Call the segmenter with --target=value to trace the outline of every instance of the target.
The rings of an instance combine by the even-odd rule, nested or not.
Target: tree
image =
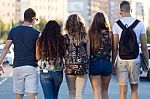
[[[0,18],[0,43],[6,42],[4,41],[7,39],[8,33],[10,29],[10,24],[8,23],[4,23]]]
[[[147,31],[147,42],[150,43],[150,28],[148,28]]]
[[[39,24],[35,25],[35,28],[41,32],[43,29],[46,23],[46,20],[42,17],[40,17],[39,20]]]

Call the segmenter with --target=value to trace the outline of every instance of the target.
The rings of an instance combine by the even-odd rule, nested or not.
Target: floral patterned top
[[[38,63],[40,70],[44,70],[43,69],[50,71],[59,71],[63,70],[63,59],[59,58],[58,59],[54,61],[50,60],[52,61],[47,61],[43,59],[40,59],[38,62]]]
[[[109,35],[109,31],[106,31],[102,32],[102,37],[98,51],[94,51],[90,53],[90,60],[98,60],[103,59],[110,60],[111,54],[112,45],[111,44],[111,40]]]

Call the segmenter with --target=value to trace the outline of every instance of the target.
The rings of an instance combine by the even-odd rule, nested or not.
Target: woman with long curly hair
[[[88,76],[88,65],[83,65],[81,66],[85,66],[82,72],[81,70],[80,72],[79,67],[78,67],[79,65],[81,61],[82,63],[82,59],[77,59],[78,55],[79,52],[76,50],[81,50],[80,48],[82,48],[83,55],[84,53],[84,63],[87,63],[87,58],[88,60],[87,53],[87,46],[88,38],[85,27],[82,21],[81,22],[81,17],[78,16],[80,15],[74,14],[73,14],[69,16],[66,22],[65,30],[66,30],[68,38],[68,42],[65,43],[67,43],[66,50],[65,67],[66,79],[69,92],[69,99],[83,99],[83,95],[84,91]],[[70,68],[68,68],[72,66],[76,66],[76,70],[77,71],[71,70],[75,72],[71,73]],[[71,59],[70,57],[71,55]],[[70,54],[71,53],[73,54]],[[69,65],[66,65],[67,64]]]
[[[110,34],[109,27],[107,23],[103,13],[101,12],[97,12],[94,18],[89,30],[90,46],[90,64],[89,69],[90,81],[92,86],[93,92],[94,94],[93,99],[100,99],[101,96],[102,98],[103,99],[108,99],[108,88],[111,77],[112,69],[112,65],[110,61],[111,53],[111,39]]]
[[[54,20],[50,20],[46,25],[41,35],[37,41],[36,48],[36,57],[38,61],[39,59],[40,77],[40,81],[42,86],[45,99],[58,99],[58,95],[59,89],[63,79],[63,60],[65,53],[65,45],[64,47],[65,41],[64,37],[61,33],[61,26]]]

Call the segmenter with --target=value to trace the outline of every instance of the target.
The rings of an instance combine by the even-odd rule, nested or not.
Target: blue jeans
[[[59,89],[63,79],[63,71],[49,71],[48,73],[44,73],[42,70],[40,73],[40,80],[42,87],[44,95],[44,99],[58,99],[58,95]]]

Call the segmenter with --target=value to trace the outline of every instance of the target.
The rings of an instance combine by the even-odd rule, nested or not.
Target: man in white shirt
[[[119,52],[119,43],[122,31],[121,27],[116,23],[114,23],[112,28],[113,30],[113,48],[112,57],[112,61],[114,65],[114,71],[116,72],[117,82],[119,84],[120,88],[120,99],[126,99],[127,89],[128,82],[130,83],[131,89],[131,99],[138,99],[138,85],[139,81],[140,67],[140,58],[139,54],[138,57],[134,59],[124,60],[126,59],[121,59],[118,54]],[[141,43],[141,49],[143,54],[147,61],[149,56],[147,46],[147,41],[146,30],[144,25],[143,22],[139,22],[135,27],[133,30],[135,33],[137,38],[137,42],[140,43]],[[129,26],[133,24],[136,19],[132,17],[131,16],[130,11],[131,11],[130,7],[130,3],[127,1],[122,1],[120,5],[120,15],[123,17],[120,20],[123,24]],[[116,63],[116,67],[115,65]],[[146,69],[145,71],[147,71]]]

